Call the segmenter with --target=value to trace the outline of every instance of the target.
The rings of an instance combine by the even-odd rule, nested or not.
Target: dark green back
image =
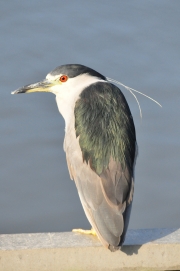
[[[83,156],[83,160],[90,163],[91,168],[98,174],[100,175],[103,170],[107,168],[111,157],[116,161],[121,163],[121,165],[124,169],[127,166],[131,174],[133,174],[133,168],[135,155],[136,141],[135,129],[132,116],[128,105],[122,92],[114,84],[103,82],[98,82],[84,89],[75,105],[75,123],[76,137],[80,136],[79,141]]]

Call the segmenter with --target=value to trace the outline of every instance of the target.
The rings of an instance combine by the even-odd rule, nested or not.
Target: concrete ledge
[[[139,270],[180,270],[180,229],[148,229],[146,230],[129,230],[127,234],[126,241],[121,251],[118,251],[113,253],[102,247],[96,237],[83,235],[76,233],[69,232],[55,233],[18,234],[0,235],[0,271],[14,271],[18,270],[27,271],[67,271],[96,270],[100,271]]]

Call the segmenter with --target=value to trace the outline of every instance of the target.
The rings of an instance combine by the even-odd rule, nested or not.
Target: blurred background
[[[50,232],[57,231],[69,231],[73,228],[90,228],[80,203],[74,182],[70,180],[63,149],[64,121],[58,111],[54,94],[38,93],[26,95],[10,95],[12,91],[24,85],[41,80],[52,70],[59,65],[75,63],[83,64],[92,68],[106,76],[113,78],[154,98],[162,104],[162,108],[140,95],[137,95],[143,111],[143,119],[140,118],[137,104],[132,95],[125,89],[121,88],[129,104],[135,121],[139,151],[136,167],[136,178],[134,200],[129,228],[133,229],[163,227],[180,227],[180,168],[179,164],[180,148],[180,41],[180,1],[156,0],[146,1],[142,0],[130,1],[100,0],[84,1],[80,0],[74,1],[48,0],[38,1],[10,0],[0,2],[0,139],[0,233]]]

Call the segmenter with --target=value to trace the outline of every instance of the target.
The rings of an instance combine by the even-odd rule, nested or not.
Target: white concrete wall
[[[113,253],[103,247],[95,237],[70,232],[56,233],[19,234],[5,235],[0,235],[0,271],[16,271],[20,270],[25,271],[67,271],[95,270],[102,271],[117,271],[121,270],[125,271],[130,270],[180,270],[180,229],[149,229],[147,230],[129,230],[127,234],[126,241],[121,251],[118,251]]]

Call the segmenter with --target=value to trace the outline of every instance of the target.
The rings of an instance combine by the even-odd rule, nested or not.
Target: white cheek
[[[59,83],[55,85],[53,85],[50,89],[50,91],[56,95],[63,97],[68,97],[68,94],[69,96],[72,92],[73,94],[73,89],[71,85],[72,84],[68,84],[70,83],[68,82],[64,83]]]
[[[50,88],[50,91],[56,95],[62,92],[64,90],[62,89],[61,88],[61,84],[57,84],[59,85],[55,85]]]

